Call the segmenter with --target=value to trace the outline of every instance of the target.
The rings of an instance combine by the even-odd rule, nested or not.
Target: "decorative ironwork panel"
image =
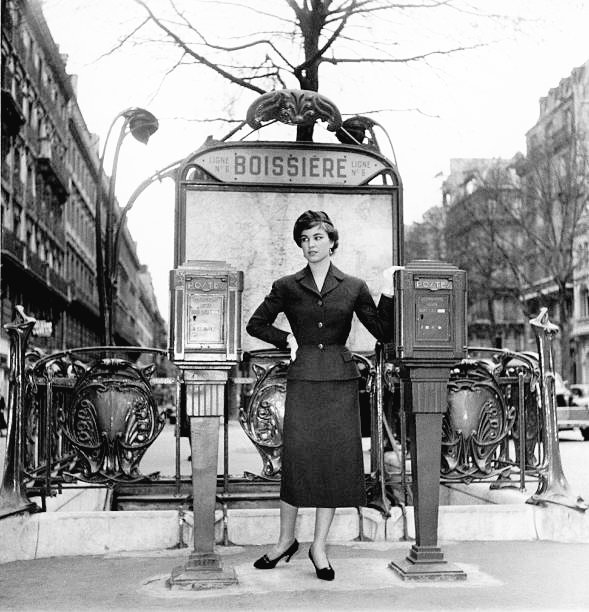
[[[281,456],[284,410],[286,394],[286,374],[288,366],[284,360],[267,367],[254,363],[252,367],[257,379],[253,392],[245,409],[240,410],[239,420],[245,432],[253,443],[263,460],[262,476],[269,478],[279,478],[281,469]]]
[[[516,456],[520,457],[520,445],[524,446],[524,465],[521,469],[535,471],[541,469],[545,461],[545,450],[543,442],[544,420],[540,394],[538,361],[533,356],[519,353],[507,360],[504,367],[505,382],[502,386],[505,395],[514,405],[518,406],[518,414],[513,426],[512,437],[514,443]],[[518,383],[523,385],[523,417],[519,414],[518,397]]]
[[[442,422],[442,476],[448,479],[467,480],[485,478],[499,474],[506,468],[498,463],[501,451],[501,444],[509,436],[516,417],[515,408],[505,400],[491,367],[481,361],[464,360],[452,373],[448,386],[448,410]]]
[[[165,415],[159,413],[148,381],[156,366],[151,365],[139,369],[124,359],[106,358],[94,363],[78,381],[73,391],[71,407],[59,415],[63,432],[77,451],[83,467],[81,479],[92,482],[135,480],[145,478],[139,472],[137,466],[146,450],[159,434],[165,423]]]

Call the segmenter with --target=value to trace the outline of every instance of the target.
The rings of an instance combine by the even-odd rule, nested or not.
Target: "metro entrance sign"
[[[340,241],[335,264],[349,274],[365,279],[377,300],[383,266],[401,264],[403,256],[402,185],[395,165],[372,147],[331,143],[259,141],[253,142],[222,142],[210,140],[184,161],[179,171],[176,214],[175,268],[197,261],[222,261],[244,274],[243,303],[244,322],[263,300],[273,280],[303,267],[300,251],[292,239],[292,228],[296,219],[307,209],[325,210],[338,226]],[[374,340],[362,326],[354,322],[350,339],[352,350],[370,352],[374,346]],[[263,343],[247,335],[242,328],[243,350],[248,351],[265,348]],[[278,324],[288,329],[286,321],[279,320]]]
[[[196,157],[196,163],[218,181],[232,183],[294,184],[315,185],[345,185],[352,186],[365,184],[384,171],[387,167],[380,156],[371,155],[369,151],[361,152],[322,148],[296,149],[292,147],[269,147],[261,150],[259,146],[249,146],[231,145],[207,150]]]

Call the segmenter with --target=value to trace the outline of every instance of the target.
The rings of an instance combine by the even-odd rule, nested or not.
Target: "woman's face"
[[[330,250],[333,246],[333,241],[329,239],[328,234],[320,224],[306,230],[301,233],[301,246],[305,259],[310,263],[319,263],[330,257]]]

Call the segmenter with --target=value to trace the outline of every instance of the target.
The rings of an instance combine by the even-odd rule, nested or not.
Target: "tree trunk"
[[[321,32],[325,24],[325,15],[319,11],[313,10],[305,14],[299,16],[301,23],[301,28],[304,38],[304,46],[305,61],[302,65],[295,69],[294,73],[299,83],[300,89],[304,90],[319,91],[319,40]],[[296,140],[299,142],[309,142],[313,141],[314,124],[309,125],[302,125],[297,127],[297,136]]]
[[[572,305],[566,291],[559,291],[559,311],[560,319],[559,323],[560,329],[559,339],[560,357],[560,372],[563,379],[573,383],[572,377],[573,375],[570,351],[570,337],[571,333]]]
[[[318,63],[313,63],[296,75],[299,81],[299,85],[302,90],[318,91],[319,82],[318,73]],[[313,142],[314,123],[309,125],[301,125],[297,126],[297,131],[296,138],[297,142]]]
[[[296,139],[297,142],[313,142],[314,123],[310,125],[301,125],[297,126],[297,130]]]
[[[494,348],[502,348],[502,346],[497,346],[498,327],[495,316],[494,305],[494,296],[487,296],[487,313],[489,318],[488,337],[490,342],[490,346]]]

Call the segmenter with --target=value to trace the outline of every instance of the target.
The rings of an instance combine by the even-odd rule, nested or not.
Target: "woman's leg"
[[[335,512],[335,508],[316,508],[314,539],[310,549],[317,568],[325,568],[329,566],[329,563],[326,552],[326,544],[329,531]]]
[[[273,548],[269,551],[268,556],[271,559],[276,558],[291,546],[295,538],[295,534],[296,520],[298,512],[298,507],[291,505],[284,501],[280,500],[280,532],[279,539]]]

